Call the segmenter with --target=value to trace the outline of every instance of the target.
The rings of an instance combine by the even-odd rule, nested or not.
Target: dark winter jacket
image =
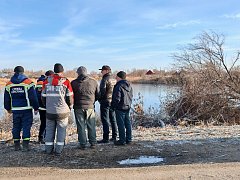
[[[87,76],[81,75],[76,79],[71,82],[71,84],[73,89],[74,97],[74,104],[73,108],[76,109],[94,109],[95,100],[96,101],[97,101],[99,97],[99,90],[97,81]]]
[[[115,85],[113,90],[112,101],[111,105],[113,109],[122,110],[129,110],[131,106],[133,95],[133,91],[131,86],[128,81],[124,80],[119,80],[121,81],[118,81],[116,85]]]
[[[43,83],[45,80],[46,79],[44,75],[40,75],[42,76],[38,78],[36,88],[35,88],[38,99],[39,105],[39,110],[46,110],[45,107],[46,106],[42,103],[42,99],[41,96]]]
[[[9,111],[10,109],[14,113],[22,113],[25,111],[29,111],[33,109],[38,111],[39,106],[37,96],[35,90],[34,83],[24,75],[22,74],[15,73],[13,77],[11,79],[6,85],[4,95],[4,108]]]
[[[111,74],[109,73],[108,73],[104,75],[100,83],[100,95],[99,102],[101,105],[105,105],[110,106],[112,98],[112,94],[115,83],[116,85],[116,80],[112,78]]]

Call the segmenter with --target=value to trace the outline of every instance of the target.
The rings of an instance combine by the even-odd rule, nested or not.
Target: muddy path
[[[61,156],[51,155],[44,154],[44,145],[38,143],[33,141],[31,143],[31,151],[27,152],[15,151],[12,143],[0,144],[0,167],[56,167],[68,169],[85,169],[108,168],[139,167],[150,166],[146,163],[128,164],[120,164],[121,160],[132,159],[137,159],[142,156],[152,156],[160,158],[164,160],[150,165],[158,166],[161,165],[173,165],[199,163],[215,163],[240,162],[240,138],[236,135],[232,137],[216,137],[212,136],[198,139],[192,137],[188,138],[177,139],[177,137],[169,139],[169,137],[162,138],[157,130],[151,132],[148,128],[148,131],[137,130],[135,133],[136,137],[138,132],[142,135],[135,138],[135,140],[131,145],[119,146],[114,146],[113,142],[105,144],[98,144],[95,149],[88,148],[84,150],[79,149],[77,143],[74,139],[76,135],[72,136],[67,143]],[[193,129],[181,131],[188,135],[190,131],[194,134]]]

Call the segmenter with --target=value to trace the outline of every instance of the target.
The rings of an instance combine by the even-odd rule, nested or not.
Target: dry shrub
[[[3,114],[0,120],[0,140],[4,140],[2,139],[6,140],[6,139],[8,140],[12,138],[11,130],[12,128],[12,114],[10,114],[5,111],[3,111]]]
[[[172,119],[189,119],[193,122],[203,121],[206,124],[224,124],[222,123],[233,124],[240,124],[240,109],[238,106],[240,98],[240,73],[239,69],[236,65],[236,63],[239,59],[240,52],[238,52],[231,65],[227,62],[223,47],[224,41],[224,36],[216,34],[215,32],[209,33],[205,32],[197,37],[195,43],[189,45],[183,48],[180,52],[173,55],[173,58],[178,62],[178,66],[185,72],[182,78],[182,89],[181,94],[178,99],[168,104],[166,108]]]
[[[163,121],[162,113],[160,108],[149,107],[147,111],[144,111],[143,107],[144,104],[143,97],[140,92],[139,94],[138,92],[138,97],[134,98],[133,101],[133,108],[131,108],[131,112],[130,114],[132,121],[132,126],[135,128],[139,126],[150,128],[151,127],[164,127],[165,125],[165,123]]]

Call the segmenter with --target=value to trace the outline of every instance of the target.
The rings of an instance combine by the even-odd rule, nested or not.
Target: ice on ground
[[[137,159],[128,159],[120,161],[117,162],[122,165],[138,164],[151,164],[158,163],[163,161],[163,158],[158,157],[154,156],[141,156]]]

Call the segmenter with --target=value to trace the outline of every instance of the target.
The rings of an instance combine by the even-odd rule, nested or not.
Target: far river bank
[[[167,99],[168,101],[169,96],[173,94],[177,94],[179,90],[178,86],[169,85],[147,84],[138,84],[132,83],[133,91],[133,105],[136,104],[141,103],[143,106],[144,111],[148,112],[150,110],[154,110],[160,111],[161,107],[162,109],[162,105]],[[4,89],[4,85],[0,85],[0,120],[3,114],[3,99]],[[99,108],[100,110],[99,104],[97,101],[96,104],[95,108],[97,113],[99,113]]]

